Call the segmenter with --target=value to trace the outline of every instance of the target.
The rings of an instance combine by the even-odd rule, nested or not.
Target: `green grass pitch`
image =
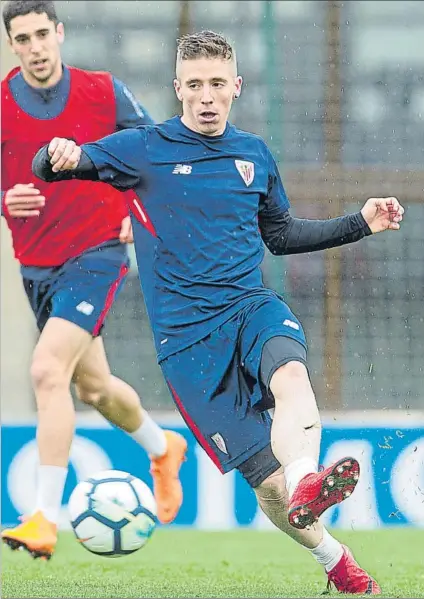
[[[291,597],[320,597],[326,586],[326,579],[321,568],[309,554],[281,533],[246,530],[227,532],[204,532],[192,530],[163,529],[156,531],[146,547],[133,555],[117,559],[103,558],[92,555],[76,543],[72,533],[61,533],[55,557],[49,562],[34,561],[26,552],[13,552],[7,547],[2,548],[2,597],[41,598],[57,597],[78,598],[151,598],[226,597],[240,598]],[[336,531],[335,536],[350,546],[359,562],[377,579],[383,589],[383,597],[424,597],[424,529],[385,529],[376,531],[362,532]]]

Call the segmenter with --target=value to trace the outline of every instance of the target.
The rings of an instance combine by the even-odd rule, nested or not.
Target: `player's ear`
[[[174,79],[174,81],[173,82],[176,95],[179,101],[181,101],[183,100],[181,92],[181,85],[178,79]]]
[[[7,38],[7,42],[13,54],[16,54],[16,52],[13,46],[12,41],[10,35],[8,35]]]
[[[235,80],[235,91],[233,95],[234,100],[235,99],[239,98],[241,93],[243,80],[241,76],[237,76]]]
[[[57,37],[59,44],[62,44],[64,42],[65,34],[64,30],[64,26],[62,22],[60,22],[57,24],[56,31]]]

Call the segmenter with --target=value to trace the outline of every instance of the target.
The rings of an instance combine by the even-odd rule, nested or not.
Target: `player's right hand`
[[[45,197],[41,195],[41,192],[35,187],[33,183],[28,184],[17,184],[6,192],[4,199],[5,205],[10,216],[14,218],[25,218],[39,216],[41,210],[45,204]]]
[[[50,157],[50,162],[52,165],[52,171],[55,172],[70,170],[74,170],[78,166],[81,154],[81,148],[72,140],[61,138],[53,138],[48,147],[48,153]]]

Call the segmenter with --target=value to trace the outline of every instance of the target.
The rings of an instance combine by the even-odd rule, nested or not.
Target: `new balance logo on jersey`
[[[172,172],[174,173],[172,174],[180,174],[187,175],[191,173],[192,171],[192,166],[183,164],[177,164]]]
[[[288,319],[285,319],[283,323],[283,325],[287,326],[296,330],[298,330],[300,329],[299,325],[295,322]]]
[[[247,161],[235,160],[235,164],[238,171],[246,185],[246,186],[250,186],[254,179],[254,163]]]
[[[85,301],[82,301],[81,303],[76,306],[76,310],[82,313],[87,316],[91,315],[94,309],[93,305]]]

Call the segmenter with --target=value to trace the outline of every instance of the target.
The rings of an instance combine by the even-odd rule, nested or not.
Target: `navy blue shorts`
[[[57,317],[73,323],[90,333],[94,337],[100,335],[105,319],[123,283],[128,270],[128,258],[126,252],[116,247],[101,246],[98,248],[90,250],[56,268],[47,269],[23,267],[23,284],[31,306],[36,318],[38,329],[42,331],[48,319],[52,317]]]
[[[301,324],[284,302],[277,297],[258,298],[254,298],[249,305],[201,341],[163,360],[160,365],[175,402],[187,425],[216,466],[223,472],[236,468],[270,444],[271,419],[267,410],[274,405],[272,394],[261,379],[261,368],[262,350],[267,341],[276,337],[287,337],[293,339],[306,348],[306,340]]]

